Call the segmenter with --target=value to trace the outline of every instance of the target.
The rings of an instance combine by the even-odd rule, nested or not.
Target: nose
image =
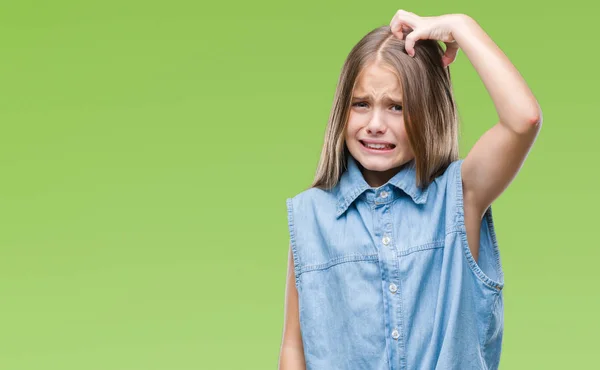
[[[385,133],[386,128],[382,118],[381,118],[379,113],[376,110],[373,114],[366,127],[368,133],[373,135]]]

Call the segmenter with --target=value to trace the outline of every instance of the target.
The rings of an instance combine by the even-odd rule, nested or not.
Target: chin
[[[399,166],[400,161],[396,158],[374,158],[363,156],[354,156],[357,161],[366,169],[374,171],[385,171],[392,168]]]
[[[367,169],[371,171],[377,171],[381,172],[389,170],[396,167],[400,166],[397,161],[366,161],[366,163],[361,163],[365,169]]]
[[[412,160],[412,158],[400,158],[396,157],[392,158],[379,157],[381,158],[365,156],[364,155],[356,156],[353,155],[354,157],[365,169],[373,171],[385,171],[402,166]]]

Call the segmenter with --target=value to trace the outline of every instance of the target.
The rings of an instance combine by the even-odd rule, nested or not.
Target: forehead
[[[401,97],[402,91],[402,87],[398,76],[388,67],[377,64],[372,64],[362,70],[357,78],[353,92],[353,95],[357,95],[362,96],[371,95],[376,97],[386,95],[398,98]]]

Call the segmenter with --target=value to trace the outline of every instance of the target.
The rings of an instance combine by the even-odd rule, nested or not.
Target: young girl
[[[310,188],[286,200],[290,240],[285,305],[285,319],[279,363],[279,369],[369,369],[452,370],[498,369],[503,333],[503,296],[504,278],[490,205],[507,187],[521,167],[541,127],[542,113],[534,96],[511,62],[472,18],[460,13],[425,18],[400,9],[388,25],[369,32],[350,52],[341,73],[314,183]],[[458,121],[448,66],[461,48],[480,76],[497,109],[499,121],[483,135],[464,159],[459,159]],[[447,44],[444,51],[437,40]]]

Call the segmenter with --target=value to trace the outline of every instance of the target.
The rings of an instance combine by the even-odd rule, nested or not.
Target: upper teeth
[[[381,149],[384,148],[391,148],[391,145],[389,144],[379,144],[365,143],[366,146],[369,147]]]

